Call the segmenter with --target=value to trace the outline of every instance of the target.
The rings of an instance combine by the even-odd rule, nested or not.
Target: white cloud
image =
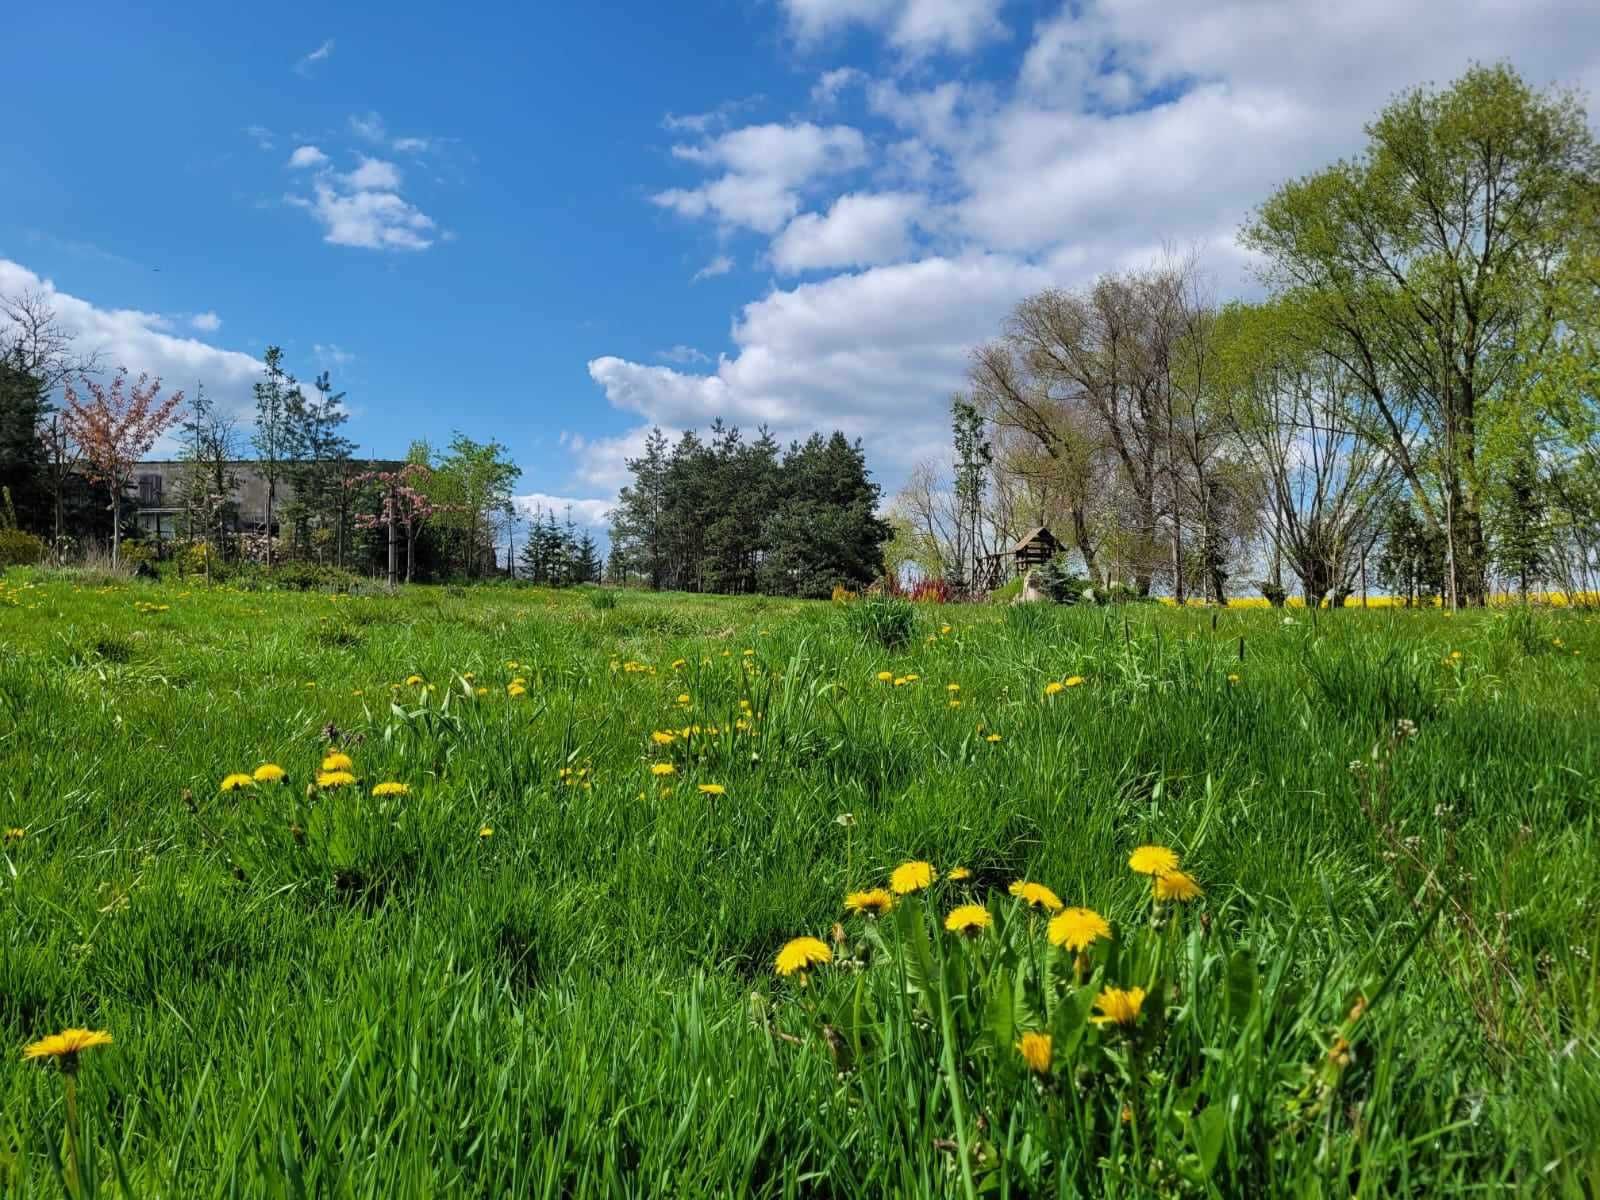
[[[734,261],[730,256],[723,254],[715,257],[693,274],[691,282],[698,282],[705,279],[724,275],[732,271],[735,265]]]
[[[334,344],[314,343],[312,349],[314,358],[319,366],[326,368],[336,366],[342,367],[355,359],[355,355]]]
[[[922,198],[911,193],[893,192],[876,194],[849,194],[839,197],[825,214],[807,213],[795,218],[772,243],[771,258],[780,271],[788,273],[825,268],[863,266],[889,262],[905,257],[912,248],[911,224],[923,206]]]
[[[374,249],[423,250],[432,244],[435,221],[394,192],[373,190],[341,191],[322,179],[313,185],[313,197],[290,194],[285,201],[309,212],[324,227],[324,241],[332,244]]]
[[[577,527],[603,530],[608,524],[608,513],[615,503],[615,499],[565,497],[536,492],[512,497],[522,515],[531,517],[537,513],[553,514],[559,523],[565,520],[569,509],[574,523]]]
[[[192,396],[196,383],[204,383],[208,395],[233,412],[247,419],[253,408],[251,388],[263,365],[249,355],[219,348],[198,339],[169,333],[162,327],[168,323],[156,314],[130,309],[109,309],[57,288],[54,282],[11,260],[0,257],[0,296],[28,292],[42,295],[55,312],[62,326],[74,335],[73,351],[84,356],[98,352],[107,368],[126,366],[135,376],[142,371],[161,378],[167,391],[182,390]]]
[[[296,71],[302,74],[309,74],[311,66],[329,58],[333,52],[335,44],[334,39],[329,38],[318,47],[298,60],[295,66]]]
[[[783,436],[836,427],[867,440],[875,461],[905,467],[945,441],[948,395],[960,384],[971,347],[990,336],[1016,299],[1053,281],[1047,269],[999,254],[934,258],[843,275],[773,293],[745,306],[733,329],[738,355],[720,360],[715,371],[703,375],[606,356],[589,362],[589,373],[615,407],[667,428],[703,427],[718,415],[746,429],[767,423]],[[614,462],[618,455],[589,447],[590,461]]]
[[[711,360],[709,356],[694,347],[682,344],[678,344],[667,350],[657,352],[657,357],[665,361],[680,365],[709,363]]]
[[[265,151],[273,149],[275,144],[275,136],[271,130],[261,125],[251,125],[246,127],[245,132],[251,139],[255,141],[259,149]]]
[[[418,154],[427,152],[432,144],[430,139],[419,137],[403,137],[394,139],[391,146],[396,152]]]
[[[847,88],[858,85],[868,79],[864,72],[854,67],[843,67],[825,71],[813,86],[810,95],[813,103],[822,107],[829,107],[837,102],[841,93]]]
[[[399,189],[401,182],[400,172],[394,164],[383,160],[361,156],[360,165],[353,171],[343,176],[344,185],[353,190],[395,191]]]
[[[780,0],[793,33],[819,53],[829,35],[865,29],[903,53],[887,78],[863,78],[855,67],[824,63],[811,99],[823,109],[857,86],[874,121],[872,143],[861,140],[819,157],[816,125],[763,125],[706,136],[673,152],[710,173],[704,185],[659,194],[655,202],[685,215],[715,220],[725,238],[747,229],[771,237],[766,253],[778,272],[847,268],[851,272],[776,290],[745,305],[733,324],[734,353],[711,364],[631,362],[611,355],[593,359],[589,372],[614,407],[638,417],[641,427],[582,448],[583,472],[612,482],[652,421],[671,429],[701,425],[717,414],[748,428],[765,421],[784,431],[836,426],[863,437],[891,487],[896,470],[947,442],[947,398],[963,385],[970,347],[994,335],[1014,302],[1041,286],[1076,286],[1103,272],[1148,263],[1166,246],[1195,251],[1223,297],[1249,286],[1247,257],[1234,236],[1253,208],[1284,181],[1361,149],[1364,126],[1397,91],[1431,80],[1443,86],[1475,61],[1509,61],[1537,85],[1561,81],[1600,90],[1600,8],[1590,0],[1460,0],[1445,23],[1431,0],[1192,0],[1080,0],[1052,5],[1014,56],[1010,78],[941,71],[934,61],[904,62],[927,51],[971,49],[1000,34],[1000,4],[981,0]]]
[[[1007,32],[998,15],[1003,0],[781,0],[794,33],[802,42],[811,43],[851,25],[861,25],[884,32],[892,46],[908,53],[919,54],[941,49],[964,54]]]
[[[806,122],[790,125],[768,124],[743,127],[696,144],[674,145],[674,157],[723,173],[711,182],[693,189],[671,189],[655,194],[653,202],[689,217],[713,216],[726,226],[750,228],[765,233],[777,232],[800,208],[800,190],[814,179],[858,167],[866,161],[866,142],[860,131],[844,125],[823,126]]]
[[[296,148],[291,155],[287,165],[291,168],[315,168],[326,164],[329,160],[327,155],[314,145],[303,145]]]
[[[382,117],[374,110],[367,113],[351,115],[348,120],[351,131],[357,136],[369,141],[381,143],[386,140],[386,128]]]
[[[193,328],[202,332],[215,332],[221,328],[223,321],[213,310],[193,315],[190,319],[190,323]]]

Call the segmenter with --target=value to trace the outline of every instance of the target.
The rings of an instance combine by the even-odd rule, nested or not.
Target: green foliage
[[[60,1196],[62,1079],[18,1050],[67,1025],[109,1029],[116,1042],[83,1058],[77,1080],[85,1164],[105,1196],[962,1195],[962,1141],[975,1182],[1015,1195],[1581,1195],[1598,1170],[1600,1013],[1593,780],[1600,776],[1600,729],[1582,698],[1600,687],[1600,628],[1591,614],[1548,612],[1549,650],[1519,654],[1494,613],[1225,613],[1166,608],[919,606],[912,638],[892,651],[846,624],[856,605],[632,593],[603,615],[581,590],[420,586],[392,595],[198,588],[191,579],[139,586],[20,569],[0,589],[0,779],[0,880],[0,1153],[18,1196]],[[902,987],[891,917],[859,970],[827,966],[803,989],[771,970],[786,940],[845,924],[847,961],[869,937],[840,901],[910,857],[972,868],[970,882],[937,884]],[[1005,891],[1016,878],[1042,880],[1113,925],[1082,983]],[[1398,839],[1367,818],[1357,774],[1404,690],[1359,687],[1391,652],[1428,687],[1429,711],[1371,788]],[[1067,1016],[1089,982],[1138,983],[1144,954],[1158,970],[1135,1064],[1129,1038]],[[1147,882],[1121,865],[1146,840],[1177,847],[1207,895],[1156,931]],[[1060,1041],[1049,1077],[1023,1072],[1005,1039],[1042,1018]],[[966,889],[994,913],[993,942],[956,943],[941,920]],[[351,755],[360,789],[315,789],[318,764],[334,746]],[[272,762],[287,783],[219,793],[222,776]],[[947,984],[962,949],[981,970]],[[1306,663],[1347,682],[1325,695]],[[406,797],[370,795],[386,779],[409,785]],[[1404,957],[1443,894],[1448,909]],[[1086,682],[1046,698],[1045,684],[1075,675]],[[1371,1005],[1346,1033],[1356,992]]]
[[[35,535],[16,528],[0,529],[0,567],[38,564],[44,557],[46,548],[42,539]]]
[[[1035,575],[1039,586],[1056,604],[1076,604],[1084,601],[1084,593],[1093,587],[1092,581],[1074,572],[1066,555],[1060,553],[1036,569]]]
[[[883,595],[870,595],[858,602],[846,605],[841,609],[843,622],[863,641],[891,650],[902,648],[911,642],[916,633],[917,613],[915,605],[903,598]]]

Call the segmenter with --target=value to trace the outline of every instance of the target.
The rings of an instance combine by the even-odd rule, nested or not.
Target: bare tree
[[[73,353],[75,335],[62,326],[46,294],[39,291],[26,291],[12,296],[0,296],[0,357],[10,357],[25,371],[39,381],[42,391],[49,393],[72,379],[97,372],[101,366],[101,357],[98,352],[83,356]]]

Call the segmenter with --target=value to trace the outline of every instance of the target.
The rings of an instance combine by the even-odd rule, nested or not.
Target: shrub
[[[858,604],[851,605],[843,610],[850,628],[860,637],[889,649],[894,649],[908,644],[913,638],[917,621],[915,609],[909,601],[891,596],[873,596]]]
[[[30,533],[15,528],[0,530],[0,567],[37,564],[43,559],[46,547],[42,539]]]
[[[1070,571],[1066,555],[1058,555],[1036,570],[1035,577],[1039,586],[1054,602],[1062,604],[1074,604],[1082,600],[1085,592],[1091,588],[1091,581]]]
[[[1279,583],[1275,583],[1270,580],[1263,580],[1257,585],[1261,594],[1268,602],[1271,607],[1280,608],[1285,606],[1288,596],[1287,590]]]
[[[363,582],[360,576],[340,568],[301,562],[290,562],[277,565],[270,569],[252,564],[240,570],[233,583],[244,591],[271,590],[350,592],[359,591]]]

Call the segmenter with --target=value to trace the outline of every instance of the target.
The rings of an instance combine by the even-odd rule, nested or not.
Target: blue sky
[[[1535,80],[1600,85],[1600,6],[1589,0],[1353,0],[1337,7],[1310,0],[1084,0],[1066,6],[1041,0],[688,0],[679,4],[481,5],[470,12],[395,3],[375,12],[281,3],[261,18],[238,6],[32,5],[10,14],[0,61],[10,108],[0,146],[0,290],[46,289],[84,346],[188,389],[197,381],[244,412],[261,349],[276,341],[304,379],[325,368],[349,394],[352,433],[367,454],[397,455],[414,436],[444,441],[452,429],[504,441],[524,468],[527,494],[578,499],[578,516],[596,520],[621,480],[621,462],[652,421],[676,430],[722,415],[748,429],[764,421],[786,436],[837,425],[864,439],[878,477],[891,488],[918,462],[940,455],[949,393],[960,387],[966,354],[1027,291],[1149,261],[1168,246],[1198,252],[1219,295],[1249,288],[1249,262],[1232,240],[1240,222],[1275,183],[1358,147],[1361,124],[1400,86],[1455,76],[1471,59],[1507,58]]]

